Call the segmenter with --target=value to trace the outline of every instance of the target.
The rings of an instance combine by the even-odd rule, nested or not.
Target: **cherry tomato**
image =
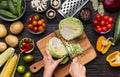
[[[42,23],[42,27],[45,28],[46,24],[44,23]]]
[[[100,14],[96,14],[95,19],[99,21],[100,19],[101,21],[102,16]]]
[[[98,25],[97,24],[96,29],[100,28],[100,25]]]
[[[113,17],[109,17],[108,22],[108,23],[112,24],[114,22],[114,18]]]
[[[43,22],[40,20],[38,21],[38,25],[42,25]]]
[[[40,19],[39,15],[35,15],[33,18],[33,20],[39,21],[38,20]]]
[[[101,26],[105,26],[105,24],[106,24],[104,20],[103,19],[100,23]]]
[[[107,27],[109,29],[110,29],[114,26],[112,24],[108,24]]]
[[[32,30],[33,29],[33,25],[32,24],[28,24],[28,28]]]
[[[102,29],[103,32],[106,32],[108,30],[107,27],[103,26]]]
[[[42,32],[44,31],[44,28],[41,26],[39,26],[38,29],[41,33]]]
[[[46,21],[43,19],[40,20],[44,23]]]
[[[98,33],[102,32],[102,28],[100,27],[95,29],[98,31],[96,32],[100,32]]]
[[[104,21],[108,21],[109,17],[110,16],[104,15],[106,16],[103,16]]]
[[[32,26],[37,26],[37,21],[33,20],[32,24],[34,25]]]
[[[93,22],[95,26],[100,24],[99,23],[97,20],[96,20],[93,21]]]
[[[28,23],[32,23],[32,18],[30,18],[32,17],[28,18]]]
[[[37,27],[33,27],[33,30],[34,32],[38,32],[38,28]]]

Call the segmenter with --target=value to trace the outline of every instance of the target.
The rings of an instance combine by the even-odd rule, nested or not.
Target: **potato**
[[[4,24],[0,24],[0,38],[4,38],[7,34],[7,30]]]
[[[7,47],[6,43],[2,42],[0,42],[0,52],[6,51],[5,50]]]
[[[6,36],[5,40],[8,45],[12,47],[16,47],[18,44],[18,38],[16,36],[12,35],[7,35],[9,36]]]
[[[10,32],[16,35],[17,35],[22,32],[22,31],[24,28],[24,26],[22,22],[20,21],[15,21],[17,22],[13,22],[10,27]]]

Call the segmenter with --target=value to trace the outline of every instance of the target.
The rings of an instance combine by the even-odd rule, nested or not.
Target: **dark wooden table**
[[[95,59],[89,63],[85,65],[87,70],[86,75],[87,73],[87,77],[120,77],[120,68],[118,67],[119,68],[114,68],[110,67],[108,63],[106,61],[106,56],[112,52],[116,50],[120,50],[120,42],[119,42],[114,46],[112,46],[108,52],[104,55],[103,55],[100,53],[96,51],[97,55],[96,59]],[[43,33],[39,35],[34,35],[30,33],[29,32],[27,29],[27,22],[26,24],[28,16],[31,16],[29,15],[36,13],[33,11],[32,10],[30,6],[30,2],[28,0],[27,3],[27,8],[26,12],[22,18],[19,20],[22,21],[24,23],[25,27],[24,31],[20,34],[16,36],[20,39],[18,40],[20,40],[25,37],[29,37],[33,39],[34,39],[35,43],[36,42],[52,32],[53,32],[52,27],[53,26],[55,26],[56,29],[58,29],[58,24],[61,19],[63,19],[63,18],[56,10],[57,14],[57,15],[55,19],[51,20],[47,19],[45,15],[45,11],[44,13],[40,13],[46,18],[47,23],[47,27],[44,33]],[[91,8],[92,12],[93,11],[92,19],[88,22],[83,22],[84,26],[84,30],[87,35],[89,39],[89,40],[95,49],[96,43],[97,38],[102,34],[97,34],[99,33],[95,32],[92,22],[92,21],[94,17],[97,12],[94,12],[92,8],[91,2],[89,2],[83,7],[86,7]],[[35,58],[33,62],[31,63],[25,63],[22,58],[25,54],[22,54],[21,58],[20,59],[19,65],[25,65],[27,70],[25,71],[29,71],[29,67],[31,64],[40,60],[43,58],[40,52],[37,47],[38,46],[36,46],[34,51],[30,54],[33,54]],[[0,20],[0,23],[2,23],[6,25],[8,32],[8,34],[11,34],[9,29],[10,25],[13,22],[8,22]],[[32,74],[32,77],[42,77],[44,69],[41,69],[40,71],[34,74]],[[106,12],[106,14],[107,14],[114,17],[115,19],[115,21],[118,16],[120,12],[114,13],[110,13]],[[113,28],[109,33],[104,35],[104,36],[108,37],[113,36],[114,30]],[[21,77],[24,75],[21,75],[16,72],[16,73],[15,77]],[[16,49],[16,53],[19,53],[20,52],[19,47],[14,48]],[[79,18],[79,15],[77,14],[74,16],[77,18]],[[5,41],[4,38],[2,39],[0,39],[0,41]],[[0,72],[2,69],[3,68],[0,68]],[[70,77],[70,75],[66,76],[69,77]],[[49,9],[51,8],[50,6]],[[65,0],[61,0],[63,1]]]

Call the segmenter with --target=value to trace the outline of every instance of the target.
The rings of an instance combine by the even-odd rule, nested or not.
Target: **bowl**
[[[101,34],[105,34],[109,32],[110,32],[113,27],[114,18],[110,16],[106,15],[103,16],[99,14],[96,14],[93,21],[95,31]]]
[[[29,53],[33,51],[35,46],[34,41],[30,38],[24,38],[20,41],[19,45],[21,52],[25,53]]]
[[[52,19],[54,19],[56,17],[56,13],[55,10],[51,9],[49,9],[46,13],[47,18]]]
[[[106,34],[110,32],[112,30],[110,29],[105,32],[99,32],[95,29],[96,32],[102,34]]]
[[[44,17],[42,15],[38,14],[32,14],[32,15],[28,17],[27,21],[28,31],[33,34],[40,34],[44,32],[46,28],[46,21]]]
[[[92,10],[89,8],[82,8],[80,11],[79,15],[81,20],[85,21],[89,21],[91,19],[92,15]]]
[[[26,10],[26,2],[27,1],[23,0],[23,6],[24,8],[21,15],[14,19],[9,18],[2,16],[0,16],[0,20],[1,19],[5,21],[15,21],[21,18],[24,14]]]
[[[48,9],[49,4],[49,0],[31,0],[31,6],[32,10],[39,13],[44,12]]]

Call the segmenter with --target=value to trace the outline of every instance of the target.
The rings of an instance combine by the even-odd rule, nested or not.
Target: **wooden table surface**
[[[95,59],[89,63],[85,65],[87,70],[86,75],[87,73],[87,77],[120,77],[120,68],[118,67],[119,68],[114,68],[110,67],[108,63],[106,61],[106,56],[116,50],[120,50],[120,40],[116,45],[111,47],[109,51],[104,55],[103,55],[100,53],[96,51],[97,52],[97,56],[96,59]],[[24,15],[20,20],[21,21],[24,23],[25,27],[24,31],[20,34],[16,36],[20,39],[18,40],[20,40],[25,37],[29,37],[33,39],[34,39],[35,43],[36,42],[52,32],[53,32],[52,27],[53,25],[57,30],[58,28],[58,24],[61,19],[63,19],[63,18],[56,10],[57,14],[57,15],[55,19],[51,20],[47,19],[45,15],[45,11],[44,13],[39,13],[42,15],[46,18],[47,23],[47,27],[44,33],[43,33],[39,35],[34,35],[30,33],[29,32],[27,29],[27,22],[26,24],[27,20],[28,16],[29,16],[35,13],[34,10],[33,12],[30,6],[30,2],[28,0],[27,2],[27,9]],[[94,12],[92,8],[91,2],[89,2],[83,7],[86,7],[91,8],[91,9],[93,13],[91,20],[88,22],[83,22],[84,26],[84,30],[87,35],[87,36],[89,40],[95,49],[96,43],[97,38],[102,34],[97,34],[99,33],[95,32],[92,22],[92,21],[94,17],[97,12]],[[34,50],[31,54],[33,54],[35,58],[33,62],[31,63],[25,63],[22,58],[25,54],[22,54],[21,58],[20,59],[19,65],[25,65],[27,69],[28,72],[29,70],[29,66],[34,63],[42,59],[43,58],[37,47],[37,45]],[[11,34],[9,29],[10,25],[13,22],[9,22],[0,20],[0,23],[2,23],[6,25],[8,32],[8,34]],[[32,77],[42,77],[44,69],[41,69],[40,71],[34,74],[32,74]],[[120,13],[120,12],[111,13],[105,12],[107,14],[114,17],[115,19],[116,21],[116,19]],[[104,36],[108,37],[113,36],[114,30],[113,28],[109,33],[104,35]],[[16,73],[15,77],[21,77],[24,75],[21,75],[16,72]],[[14,48],[16,49],[16,53],[19,53],[20,52],[19,47]],[[77,18],[79,18],[78,12],[75,16]],[[4,39],[0,39],[0,41],[5,41]],[[69,74],[67,77],[71,77]],[[3,68],[0,68],[0,72],[2,69]],[[50,6],[49,9],[51,8]],[[65,0],[61,0],[63,1]]]

